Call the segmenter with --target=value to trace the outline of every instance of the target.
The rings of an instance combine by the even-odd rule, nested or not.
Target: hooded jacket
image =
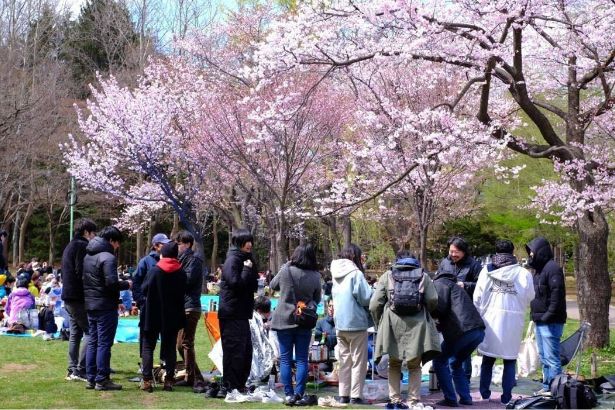
[[[479,352],[490,357],[507,359],[512,360],[517,358],[524,328],[526,311],[531,301],[534,297],[534,289],[531,273],[517,264],[513,264],[490,271],[485,267],[481,272],[474,293],[474,303],[486,326],[484,340],[478,347]]]
[[[535,293],[535,297],[531,304],[531,319],[538,324],[545,323],[565,323],[567,316],[566,312],[565,289],[565,282],[563,272],[561,268],[553,259],[553,255],[551,247],[548,241],[544,238],[538,237],[525,246],[528,254],[533,253],[533,257],[528,258],[528,265],[536,271],[533,277],[533,282]]]
[[[19,287],[12,292],[8,297],[7,303],[5,309],[5,311],[8,316],[8,320],[9,326],[17,321],[19,317],[19,313],[23,310],[33,309],[35,306],[35,301],[34,296],[30,293],[28,289],[23,287]]]
[[[88,244],[88,240],[82,236],[75,236],[66,247],[63,252],[61,264],[61,275],[63,287],[62,296],[62,300],[69,302],[84,302],[83,277],[83,264],[86,253],[86,248]]]
[[[129,288],[129,282],[125,281],[119,279],[117,271],[117,262],[112,245],[109,241],[97,236],[89,242],[86,248],[86,255],[84,259],[83,266],[84,301],[86,310],[117,310],[120,290],[124,290]]]
[[[346,259],[332,260],[330,270],[333,278],[332,297],[335,306],[334,317],[335,324],[338,331],[363,331],[374,325],[368,310],[369,304],[373,291],[367,282],[362,271],[350,260]]]
[[[466,332],[476,329],[484,329],[485,325],[479,313],[475,307],[471,299],[463,288],[457,285],[458,279],[455,275],[448,273],[439,273],[434,279],[434,283],[438,296],[438,301],[437,308],[431,312],[432,316],[439,320],[438,330],[442,332],[444,339],[448,343],[452,343]]]
[[[138,263],[137,268],[133,276],[133,298],[140,310],[145,303],[145,297],[142,292],[142,286],[146,278],[147,274],[157,263],[160,259],[160,255],[155,251],[152,250],[149,254],[143,257]]]
[[[273,312],[272,317],[271,328],[277,330],[293,328],[297,327],[294,317],[295,308],[298,301],[302,301],[315,310],[321,299],[321,290],[320,275],[317,271],[302,269],[287,263],[281,268],[279,272],[272,280],[270,284],[271,290],[280,290],[280,295],[278,300],[278,304]]]
[[[194,252],[191,248],[187,248],[179,257],[179,260],[185,273],[187,278],[186,287],[186,293],[184,299],[184,309],[187,311],[192,311],[201,312],[202,308],[200,298],[202,292],[203,280],[203,262]]]
[[[148,272],[141,289],[145,299],[145,306],[144,313],[141,318],[141,326],[144,331],[165,333],[177,331],[185,326],[184,298],[186,290],[186,274],[182,268],[181,264],[176,258],[163,258]]]
[[[254,262],[252,268],[243,264],[246,260],[252,260],[252,254],[244,252],[235,246],[228,250],[228,254],[222,269],[222,277],[220,281],[219,306],[218,315],[219,319],[246,320],[252,318],[254,303],[254,294],[257,290],[257,282],[258,276]]]
[[[471,256],[467,255],[465,257],[455,264],[449,255],[440,262],[437,273],[445,273],[454,275],[458,281],[464,282],[464,288],[470,297],[472,298],[478,277],[482,268],[481,263]]]

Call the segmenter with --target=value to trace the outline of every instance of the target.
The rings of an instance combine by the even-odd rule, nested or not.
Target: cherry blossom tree
[[[299,7],[296,14],[280,20],[259,52],[260,74],[319,67],[328,75],[364,65],[383,66],[427,60],[460,72],[468,78],[452,101],[447,101],[448,107],[454,112],[466,98],[475,102],[477,120],[491,127],[492,138],[506,143],[509,148],[530,158],[549,158],[561,177],[559,181],[547,182],[537,189],[535,203],[539,211],[561,217],[562,222],[574,226],[579,236],[579,271],[577,275],[577,290],[581,319],[593,323],[588,342],[593,346],[605,346],[608,342],[608,309],[611,293],[607,262],[608,225],[605,215],[613,207],[612,126],[614,99],[613,94],[615,55],[615,6],[612,1],[549,0],[533,1],[436,0],[417,2],[402,0],[340,1],[305,1]],[[539,134],[526,138],[517,135],[514,128],[498,121],[498,104],[502,101],[512,101],[537,128]],[[512,110],[508,115],[513,118],[518,114]]]

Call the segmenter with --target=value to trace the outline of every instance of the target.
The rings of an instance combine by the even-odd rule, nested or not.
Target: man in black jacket
[[[531,304],[531,318],[535,323],[536,339],[543,370],[543,391],[549,391],[550,381],[561,372],[560,349],[560,341],[566,319],[565,282],[562,269],[553,259],[553,253],[549,242],[544,238],[538,237],[525,246],[529,256],[528,266],[535,271],[533,278],[535,297]]]
[[[457,395],[459,395],[459,403],[465,405],[471,405],[472,401],[468,379],[463,368],[463,364],[485,337],[485,325],[471,298],[457,283],[458,278],[450,273],[443,272],[438,274],[434,279],[434,283],[438,296],[438,307],[430,314],[438,320],[438,329],[442,334],[444,340],[441,345],[442,353],[433,360],[434,369],[440,382],[440,386],[444,394],[444,399],[437,403],[439,406],[458,407]]]
[[[186,231],[182,231],[177,234],[176,239],[179,249],[179,260],[186,275],[186,289],[184,299],[184,305],[186,324],[184,328],[179,331],[177,338],[177,350],[185,363],[186,371],[186,378],[177,382],[176,385],[181,386],[192,386],[195,393],[203,393],[205,390],[205,381],[196,361],[194,345],[197,326],[201,317],[202,309],[200,298],[202,290],[203,280],[203,262],[194,252],[192,248],[194,243],[194,236],[190,233]]]
[[[253,349],[249,324],[249,320],[252,316],[254,304],[254,294],[257,289],[257,273],[252,254],[253,238],[250,232],[245,229],[238,229],[232,233],[232,246],[229,250],[223,267],[222,278],[220,282],[220,302],[218,314],[220,326],[223,355],[223,383],[228,392],[236,394],[233,390],[237,389],[239,393],[245,392],[247,379],[250,373]]]
[[[83,270],[84,296],[89,325],[89,337],[86,356],[86,368],[87,380],[86,389],[107,390],[121,390],[123,386],[113,383],[110,379],[110,367],[111,351],[118,323],[118,303],[120,290],[130,289],[131,285],[130,281],[119,280],[115,252],[120,246],[123,234],[115,227],[109,226],[102,229],[99,235],[92,239],[86,247],[87,254],[84,259]]]
[[[61,269],[61,275],[63,287],[61,297],[64,302],[65,308],[69,316],[70,332],[68,347],[68,366],[66,380],[75,380],[86,381],[85,360],[88,330],[88,320],[84,302],[83,279],[83,263],[88,242],[96,236],[97,225],[90,219],[84,218],[76,222],[73,238],[65,248],[62,256]]]

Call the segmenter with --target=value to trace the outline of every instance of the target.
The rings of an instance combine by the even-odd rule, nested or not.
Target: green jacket
[[[424,297],[425,309],[415,315],[399,316],[388,307],[388,282],[390,270],[380,277],[371,299],[369,308],[378,332],[375,347],[375,357],[378,358],[385,354],[401,360],[411,360],[420,356],[423,363],[428,362],[441,351],[439,336],[434,321],[428,313],[437,307],[438,298],[437,293],[432,281],[426,273],[424,273]]]

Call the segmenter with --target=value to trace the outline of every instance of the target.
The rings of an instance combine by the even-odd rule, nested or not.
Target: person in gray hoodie
[[[341,251],[338,259],[332,261],[330,270],[333,278],[332,297],[335,306],[340,308],[335,309],[334,318],[339,349],[339,394],[341,403],[363,404],[362,395],[367,369],[368,350],[367,346],[368,336],[367,329],[373,325],[368,308],[373,291],[366,280],[363,271],[363,266],[361,261],[362,251],[357,245],[350,244]]]

